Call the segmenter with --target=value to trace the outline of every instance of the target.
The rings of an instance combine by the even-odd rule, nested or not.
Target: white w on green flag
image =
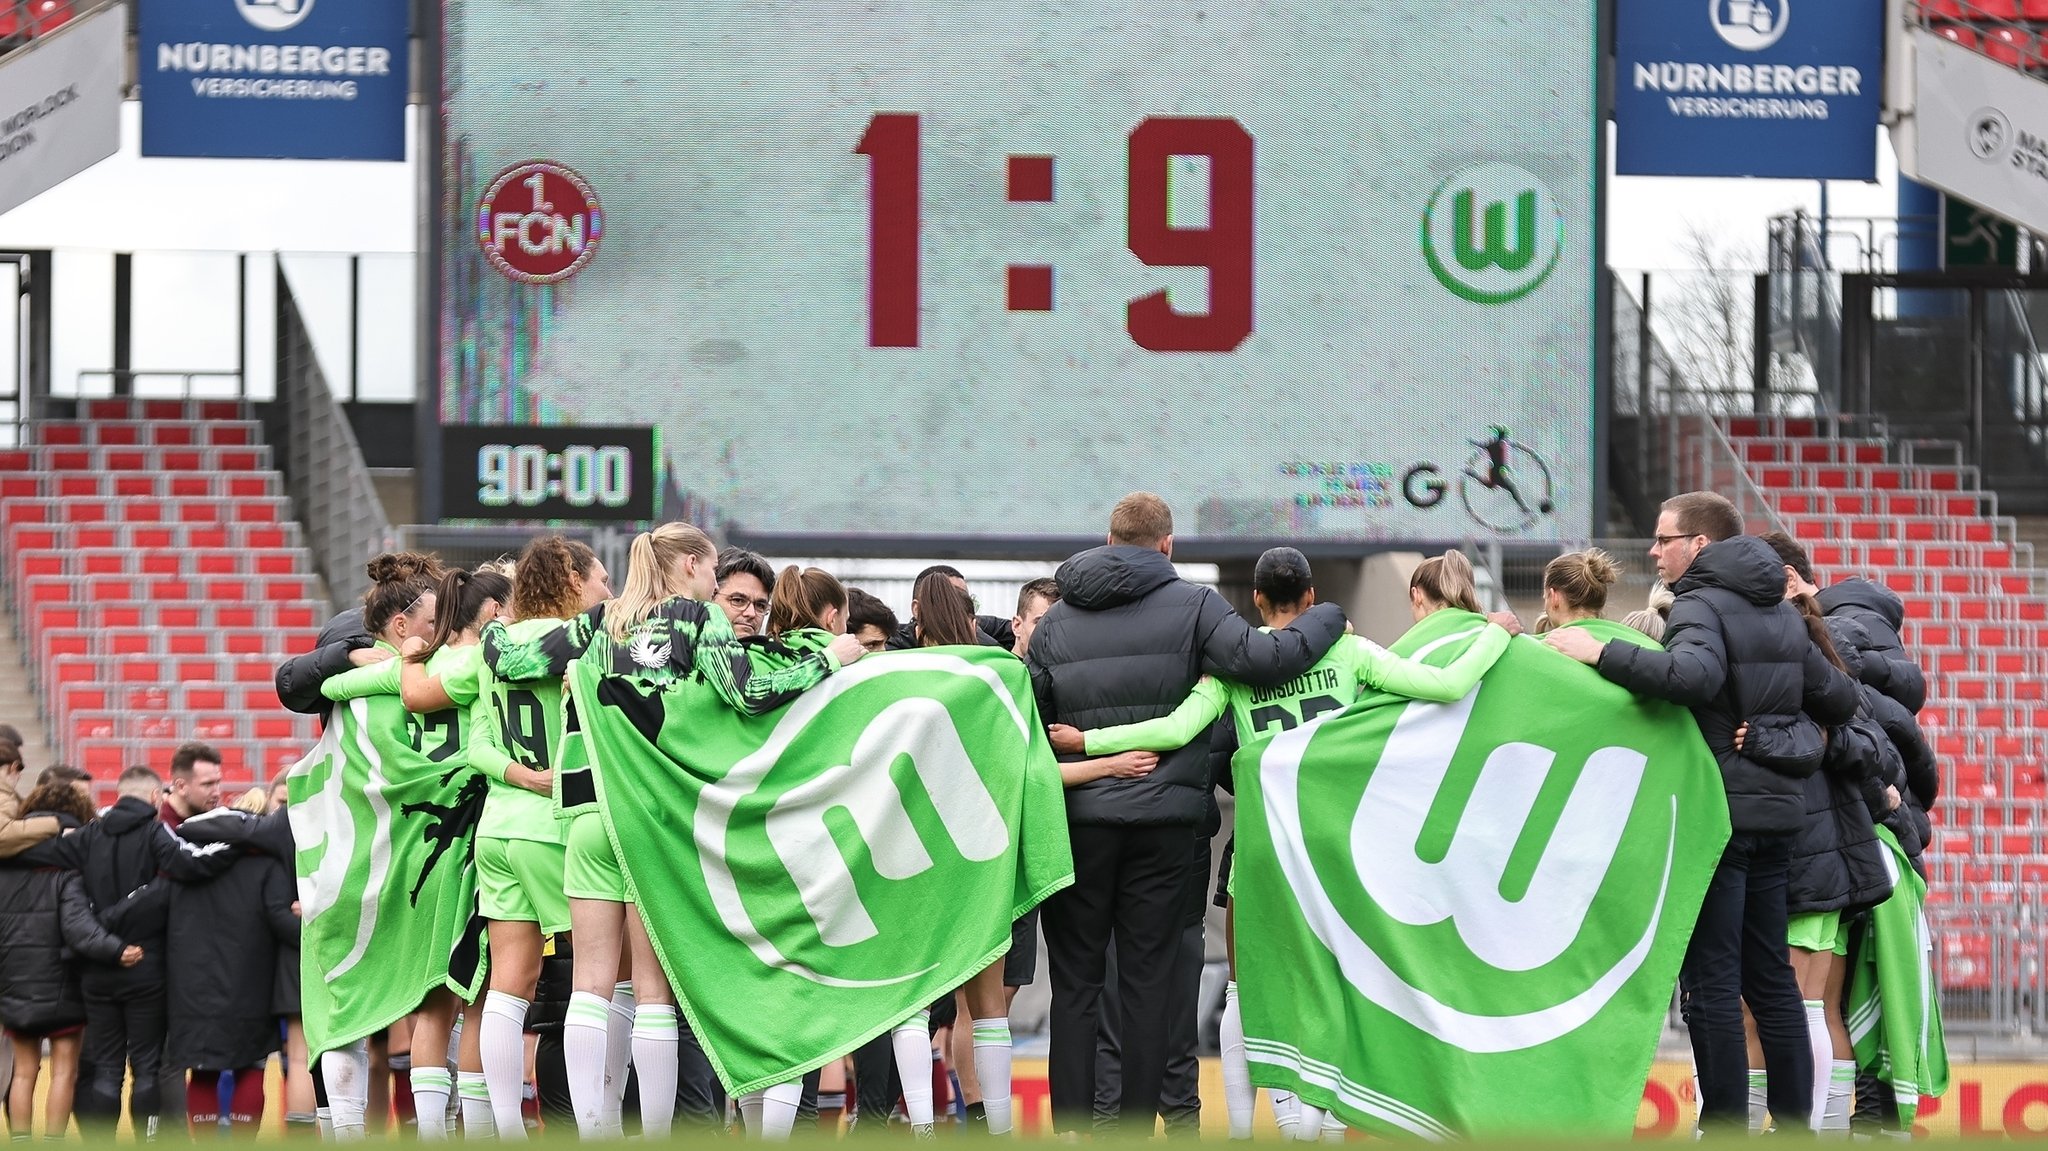
[[[1290,1091],[1369,1132],[1432,1138],[1541,1134],[1629,1136],[1688,939],[1730,827],[1719,771],[1687,710],[1638,698],[1530,638],[1516,640],[1466,699],[1441,705],[1376,694],[1325,718],[1242,749],[1234,762],[1238,796],[1235,907],[1240,1000],[1253,1079],[1262,1086]],[[1426,616],[1393,650],[1441,666],[1480,634],[1462,612]],[[1597,622],[1586,625],[1609,639],[1619,630]]]
[[[1013,919],[1073,880],[1061,782],[1021,660],[994,648],[946,648],[876,654],[837,672],[781,709],[751,718],[724,705],[698,683],[601,674],[588,659],[571,665],[570,682],[604,815],[646,925],[694,1029],[728,1090],[741,1093],[795,1078],[862,1045],[963,983],[1006,951]]]
[[[1948,1090],[1950,1074],[1941,1019],[1939,990],[1934,977],[1931,933],[1923,907],[1927,883],[1914,871],[1890,830],[1879,826],[1877,832],[1894,885],[1891,896],[1872,910],[1862,924],[1848,981],[1845,1015],[1859,1068],[1886,1083],[1894,1093],[1901,1127],[1911,1129],[1922,1096],[1939,1097]]]
[[[444,986],[474,987],[479,981],[481,926],[476,919],[471,843],[486,783],[466,768],[432,762],[410,749],[403,706],[394,694],[339,702],[319,743],[288,771],[289,816],[296,846],[301,922],[301,1007],[309,1049],[316,1055],[368,1036],[416,1010],[428,992]]]

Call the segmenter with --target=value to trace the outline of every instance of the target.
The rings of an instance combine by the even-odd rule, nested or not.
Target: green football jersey
[[[1366,692],[1375,690],[1414,698],[1449,702],[1469,693],[1506,648],[1511,638],[1506,631],[1471,612],[1472,629],[1482,633],[1458,658],[1441,668],[1403,658],[1356,634],[1343,636],[1315,665],[1292,681],[1263,689],[1206,676],[1174,712],[1156,719],[1090,731],[1084,736],[1087,754],[1104,755],[1136,750],[1166,750],[1186,746],[1225,713],[1229,713],[1241,745],[1280,733],[1352,704]]]

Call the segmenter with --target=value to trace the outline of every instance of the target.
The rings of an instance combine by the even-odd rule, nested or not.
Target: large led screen
[[[445,2],[439,350],[445,421],[656,425],[677,486],[727,523],[751,532],[944,536],[1100,535],[1114,499],[1133,488],[1167,495],[1183,536],[1333,540],[1584,537],[1593,526],[1596,5],[1315,2],[820,0],[567,9],[520,0]]]

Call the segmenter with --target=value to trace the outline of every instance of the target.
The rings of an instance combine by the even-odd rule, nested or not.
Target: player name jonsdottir
[[[391,54],[388,48],[359,46],[259,45],[192,42],[158,45],[158,71],[268,75],[382,76],[390,74]]]
[[[1256,705],[1277,699],[1290,698],[1320,691],[1326,692],[1335,690],[1339,682],[1339,673],[1330,667],[1310,670],[1287,684],[1273,688],[1254,689],[1252,703]]]

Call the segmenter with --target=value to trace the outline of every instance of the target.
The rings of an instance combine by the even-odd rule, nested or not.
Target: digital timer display
[[[655,514],[654,438],[651,429],[627,427],[456,426],[443,427],[443,497],[451,518],[610,520],[650,520]]]
[[[1167,496],[1181,536],[1345,540],[1584,537],[1593,530],[1597,4],[1499,5],[1472,12],[1429,0],[1220,4],[1153,0],[1034,0],[1019,7],[940,0],[781,0],[571,22],[517,0],[448,2],[440,326],[444,419],[478,420],[519,406],[584,422],[655,424],[684,491],[739,530],[824,535],[1099,536],[1113,501],[1134,488]],[[603,192],[603,252],[556,285],[509,280],[480,255],[477,205],[496,175],[544,157]],[[489,498],[605,501],[608,458],[539,459],[512,451],[489,459]]]

